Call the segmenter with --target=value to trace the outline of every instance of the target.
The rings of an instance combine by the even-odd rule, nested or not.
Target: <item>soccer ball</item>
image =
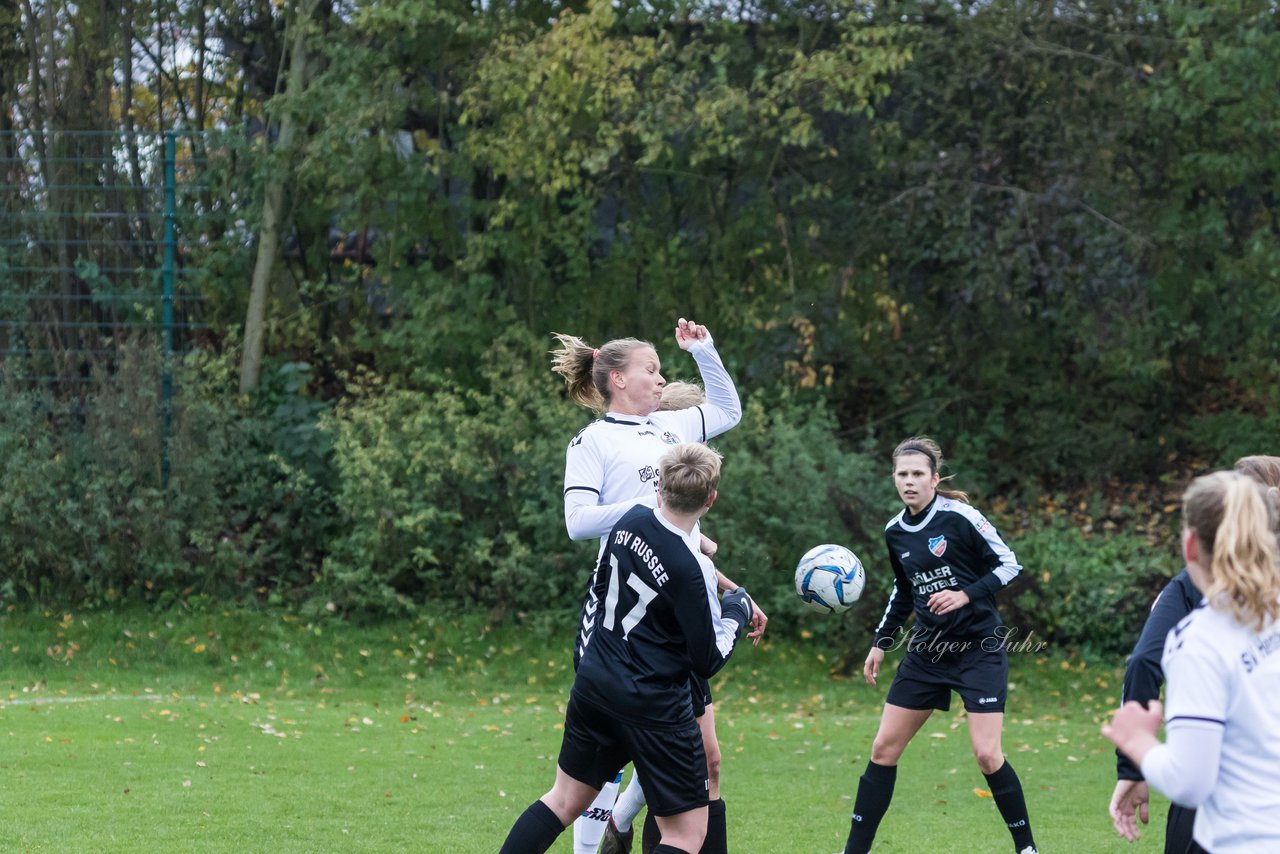
[[[832,544],[823,544],[810,549],[799,561],[795,574],[795,584],[797,593],[805,604],[815,610],[829,613],[846,611],[860,596],[865,583],[865,573],[862,563],[853,552],[843,546]]]

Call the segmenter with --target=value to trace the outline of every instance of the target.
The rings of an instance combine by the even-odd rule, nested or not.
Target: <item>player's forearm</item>
[[[1125,751],[1138,762],[1149,785],[1157,789],[1172,801],[1185,807],[1198,808],[1208,799],[1217,780],[1221,751],[1222,727],[1218,725],[1182,725],[1169,728],[1166,734],[1169,742],[1162,744],[1157,742],[1139,755]]]
[[[707,417],[706,436],[710,438],[725,432],[740,422],[742,415],[741,401],[735,386],[712,342],[708,341],[696,344],[689,350],[697,363],[708,401],[702,407]]]
[[[636,499],[631,501],[605,505],[589,504],[574,499],[574,493],[569,493],[565,500],[565,524],[571,540],[597,539],[607,535],[627,511],[637,504],[653,505],[654,499]]]

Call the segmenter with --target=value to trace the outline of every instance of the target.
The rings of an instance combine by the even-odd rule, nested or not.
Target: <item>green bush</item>
[[[0,495],[0,546],[4,596],[47,602],[107,602],[132,589],[151,566],[180,560],[173,521],[167,514],[160,476],[161,454],[159,356],[151,347],[122,345],[114,371],[95,377],[88,392],[74,398],[58,398],[46,390],[24,390],[6,385],[0,405],[0,475],[7,486]]]
[[[1006,625],[1018,628],[1020,640],[1034,633],[1034,639],[1047,641],[1057,653],[1073,652],[1110,658],[1130,653],[1157,593],[1182,566],[1170,546],[1153,546],[1147,536],[1130,533],[1110,533],[1102,536],[1088,535],[1060,518],[1020,535],[1009,543],[1026,569],[999,604]]]
[[[565,534],[561,499],[565,444],[583,424],[584,412],[564,402],[547,362],[544,346],[514,329],[489,345],[478,365],[482,381],[465,385],[440,374],[431,387],[418,389],[387,387],[377,378],[366,376],[328,422],[339,479],[335,500],[340,530],[324,563],[316,594],[330,610],[345,612],[396,612],[420,605],[436,608],[458,605],[540,610],[578,603],[594,554],[593,544],[573,544]]]
[[[174,368],[173,417],[167,443],[160,391],[163,366],[158,348],[134,343],[121,348],[113,369],[98,376],[79,399],[64,400],[48,392],[4,388],[0,411],[0,474],[7,486],[0,498],[1,595],[52,604],[94,606],[132,598],[166,607],[193,597],[245,598],[293,591],[312,582],[333,514],[326,497],[331,492],[326,437],[315,429],[325,406],[305,398],[306,368],[289,364],[267,372],[262,392],[247,402],[234,393],[234,367],[230,360],[195,353]],[[166,489],[162,468],[167,446],[170,474]]]
[[[726,455],[719,500],[702,525],[704,531],[721,545],[715,562],[732,579],[745,586],[770,616],[770,633],[845,639],[860,637],[872,617],[880,609],[891,582],[886,584],[881,529],[893,512],[894,495],[887,459],[882,460],[868,447],[849,450],[837,438],[835,420],[822,398],[785,390],[759,389],[747,395],[742,423],[712,443]],[[802,604],[794,591],[794,569],[800,557],[813,546],[828,542],[844,544],[859,555],[867,569],[868,584],[862,599],[851,612],[840,616],[818,614]]]
[[[167,510],[177,528],[180,550],[166,588],[171,596],[203,595],[295,601],[304,598],[318,571],[334,526],[333,494],[336,480],[329,437],[321,425],[331,406],[309,396],[310,368],[302,362],[271,363],[264,371],[259,389],[246,400],[236,392],[236,366],[233,359],[195,354],[182,367],[176,386],[172,466]]]

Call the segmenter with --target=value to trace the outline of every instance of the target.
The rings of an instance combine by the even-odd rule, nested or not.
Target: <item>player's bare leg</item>
[[[878,732],[873,742],[871,758],[859,782],[851,824],[851,830],[845,848],[846,854],[867,854],[879,825],[890,804],[896,780],[897,763],[911,740],[932,714],[932,709],[917,710],[886,704],[883,711]]]
[[[701,854],[727,854],[727,821],[724,801],[720,798],[720,773],[722,756],[715,729],[714,704],[707,704],[703,715],[698,718],[708,765],[708,791],[709,805],[705,840],[700,850]]]
[[[656,851],[661,852],[665,846],[688,852],[699,852],[704,842],[706,832],[708,808],[701,807],[668,817],[657,816],[656,820],[661,834],[661,842]]]

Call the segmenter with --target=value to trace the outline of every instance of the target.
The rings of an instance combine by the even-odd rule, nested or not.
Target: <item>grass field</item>
[[[487,631],[476,619],[406,621],[365,628],[329,623],[315,627],[278,614],[238,612],[197,615],[46,615],[8,613],[0,622],[0,849],[20,851],[496,852],[512,820],[551,783],[570,675],[567,626],[548,619],[518,628]],[[771,643],[739,651],[716,686],[732,849],[739,851],[830,854],[844,845],[857,776],[865,764],[884,691],[832,673],[831,657],[804,643]],[[1024,783],[1041,852],[1161,851],[1163,806],[1153,811],[1152,830],[1134,847],[1115,836],[1105,811],[1114,779],[1114,759],[1097,729],[1119,694],[1117,662],[1090,663],[1030,655],[1014,656],[1005,749]],[[1005,852],[1013,849],[970,753],[963,713],[936,714],[905,754],[892,809],[882,825],[876,852]],[[552,851],[571,851],[568,833]]]

